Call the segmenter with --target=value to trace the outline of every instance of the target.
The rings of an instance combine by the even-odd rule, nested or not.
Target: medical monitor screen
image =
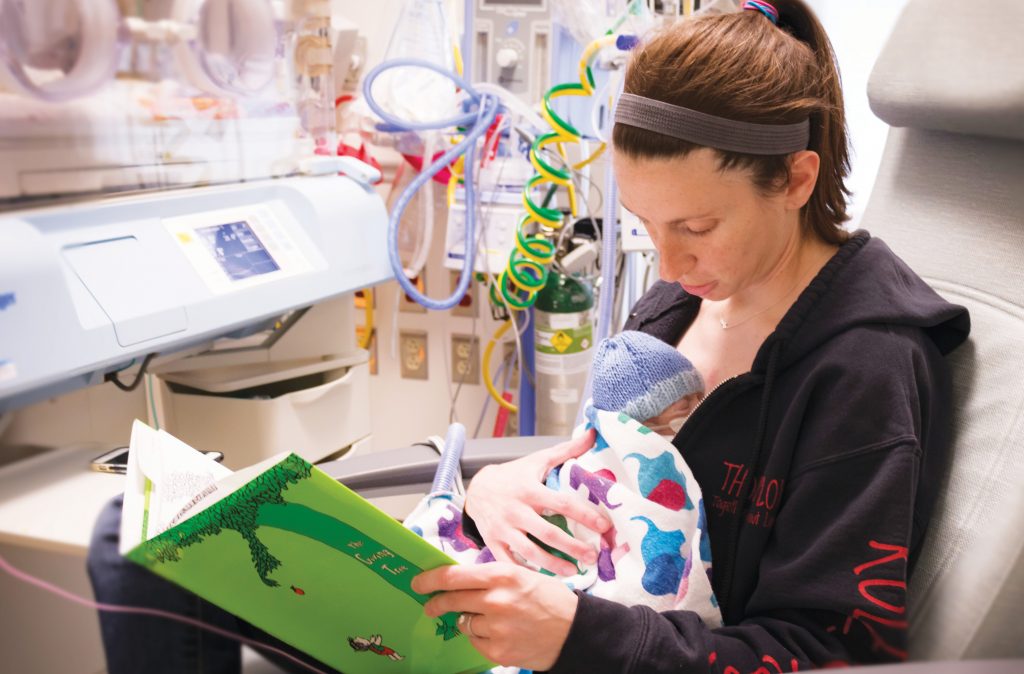
[[[231,223],[199,228],[195,230],[222,269],[233,282],[279,270],[279,266],[245,220]]]

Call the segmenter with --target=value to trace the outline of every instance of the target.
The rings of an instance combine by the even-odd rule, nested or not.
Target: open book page
[[[211,483],[186,502],[181,507],[160,531],[156,531],[151,534],[150,538],[198,514],[207,508],[230,495],[262,473],[279,463],[288,456],[288,452],[282,452],[262,461],[230,474]]]
[[[193,510],[198,511],[199,504],[209,500],[214,500],[231,491],[217,482],[233,475],[232,471],[163,431],[157,431],[136,419],[133,426],[130,444],[122,520],[120,549],[123,554],[140,543],[153,537],[164,531]]]

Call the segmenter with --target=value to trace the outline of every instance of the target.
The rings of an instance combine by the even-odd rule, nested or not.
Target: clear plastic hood
[[[303,82],[309,77],[296,62],[306,4],[263,0],[0,0],[0,209],[16,208],[53,198],[239,182],[294,174],[299,158],[314,153],[314,134],[333,133],[333,129],[305,129],[300,109]]]

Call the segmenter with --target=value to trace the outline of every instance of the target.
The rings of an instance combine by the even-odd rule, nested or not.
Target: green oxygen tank
[[[535,313],[536,431],[538,435],[570,435],[584,391],[593,353],[593,320],[594,294],[591,284],[586,280],[552,271],[544,288],[538,293],[534,307]]]

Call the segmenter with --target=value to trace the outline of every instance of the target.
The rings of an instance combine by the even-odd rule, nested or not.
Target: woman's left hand
[[[489,564],[444,566],[421,573],[412,582],[412,590],[422,594],[441,592],[425,604],[425,613],[434,617],[450,612],[473,614],[468,628],[463,631],[477,650],[495,663],[545,671],[554,665],[568,635],[578,604],[578,597],[558,579],[511,563],[494,562]]]

